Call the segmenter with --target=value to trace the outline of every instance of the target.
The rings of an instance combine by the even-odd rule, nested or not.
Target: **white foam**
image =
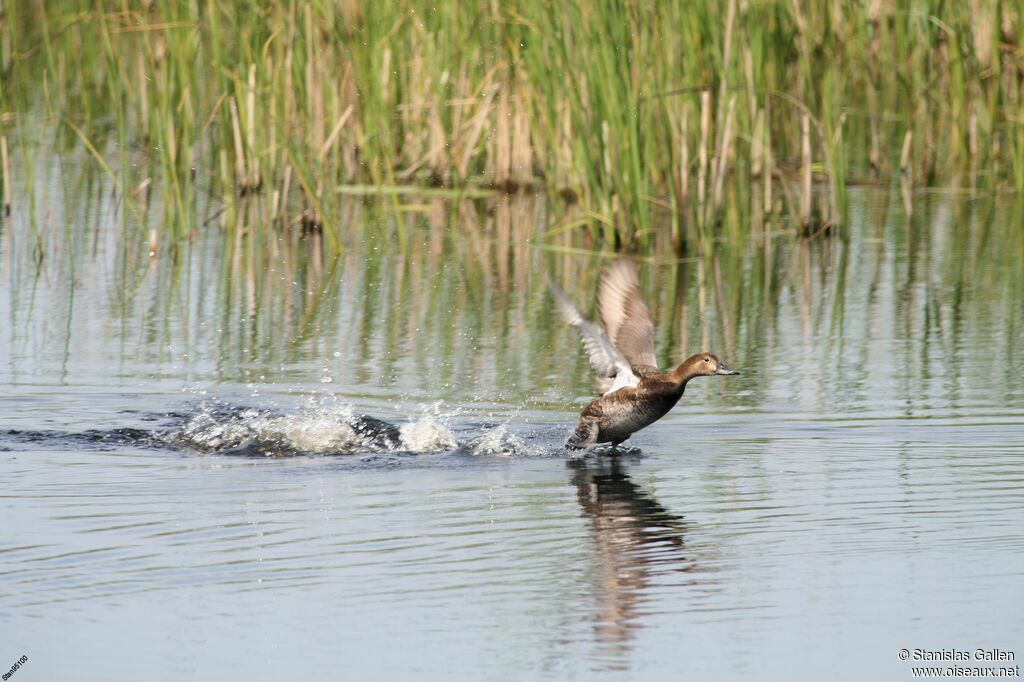
[[[521,438],[512,433],[506,424],[502,424],[485,432],[478,438],[469,443],[467,447],[469,454],[476,456],[526,456],[539,454],[531,450]]]
[[[361,443],[361,439],[352,426],[352,409],[347,404],[324,409],[318,402],[304,405],[296,415],[276,416],[267,414],[255,409],[247,409],[217,415],[215,404],[203,404],[195,415],[189,418],[173,438],[200,449],[213,451],[236,447],[253,441],[274,442],[287,449],[309,452],[333,452],[349,450]]]
[[[351,404],[326,396],[309,399],[291,414],[275,414],[259,409],[237,409],[215,402],[205,403],[176,431],[167,437],[171,441],[204,451],[220,451],[253,446],[257,452],[273,455],[292,453],[351,454],[389,452],[434,453],[456,450],[459,444],[448,422],[453,414],[443,412],[441,404],[426,406],[418,417],[398,426],[356,414]],[[466,444],[463,451],[474,456],[510,457],[541,455],[544,451],[539,445],[526,442],[504,423],[484,430]]]
[[[399,427],[400,437],[403,449],[414,452],[436,452],[453,449],[457,446],[457,442],[452,432],[438,417],[428,414],[423,414],[417,421],[404,424]]]

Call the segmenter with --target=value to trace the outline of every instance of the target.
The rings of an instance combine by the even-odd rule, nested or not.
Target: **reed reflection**
[[[695,577],[688,575],[685,580],[663,578],[672,574],[694,574],[702,571],[693,551],[686,547],[685,536],[693,527],[680,515],[670,512],[647,491],[635,484],[619,459],[573,460],[569,462],[578,500],[584,515],[590,522],[595,551],[592,573],[593,588],[596,605],[593,625],[602,656],[613,669],[631,649],[631,642],[641,625],[649,592],[656,586],[678,587],[696,582]]]

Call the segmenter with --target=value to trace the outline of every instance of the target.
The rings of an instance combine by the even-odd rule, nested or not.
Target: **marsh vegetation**
[[[173,248],[208,224],[244,231],[258,252],[270,247],[269,233],[293,228],[322,232],[327,253],[340,250],[352,194],[363,194],[400,211],[420,211],[424,194],[462,198],[497,192],[525,192],[547,196],[551,208],[532,240],[570,231],[587,245],[650,252],[661,235],[677,250],[699,249],[713,241],[739,242],[758,229],[814,235],[847,224],[847,187],[863,183],[1000,192],[1024,189],[1024,39],[1018,2],[751,2],[747,0],[647,3],[550,2],[534,0],[495,3],[290,0],[264,5],[165,0],[140,3],[62,0],[5,4],[0,21],[0,100],[5,202],[25,211],[34,188],[32,162],[43,145],[73,162],[95,164],[107,174],[121,200],[124,226],[144,231],[154,250]],[[399,219],[387,229],[405,249],[410,237]]]

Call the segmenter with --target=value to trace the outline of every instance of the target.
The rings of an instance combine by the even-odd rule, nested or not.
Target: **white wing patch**
[[[604,395],[611,393],[625,387],[636,387],[640,380],[633,371],[629,363],[610,341],[602,328],[586,319],[578,309],[549,277],[548,283],[563,315],[569,324],[579,331],[591,365],[599,376],[613,379],[611,387]]]
[[[639,379],[631,369],[626,370],[628,371],[617,373],[610,389],[602,395],[607,395],[625,387],[636,387],[639,383]]]

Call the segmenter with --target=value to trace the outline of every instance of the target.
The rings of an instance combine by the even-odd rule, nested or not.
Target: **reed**
[[[24,133],[40,119],[68,144],[92,144],[89,153],[113,173],[121,190],[150,182],[162,198],[161,240],[180,243],[195,227],[198,194],[220,197],[222,225],[236,229],[242,212],[264,232],[296,225],[323,232],[329,252],[340,245],[339,189],[351,185],[391,188],[402,185],[545,192],[562,208],[550,218],[610,247],[646,250],[664,230],[679,250],[708,241],[746,238],[745,217],[781,212],[811,228],[844,223],[846,185],[903,176],[916,185],[1022,189],[1024,184],[1024,104],[1021,100],[1024,44],[1019,3],[921,0],[898,4],[839,0],[823,4],[797,0],[616,3],[521,0],[483,5],[452,0],[364,3],[353,0],[286,0],[268,5],[155,0],[139,6],[99,0],[6,3],[0,23],[0,139]],[[394,236],[404,245],[408,238],[398,220]]]
[[[2,181],[2,200],[0,200],[0,212],[5,217],[10,215],[11,205],[11,181],[10,164],[7,139],[5,136],[0,136],[0,181]]]

